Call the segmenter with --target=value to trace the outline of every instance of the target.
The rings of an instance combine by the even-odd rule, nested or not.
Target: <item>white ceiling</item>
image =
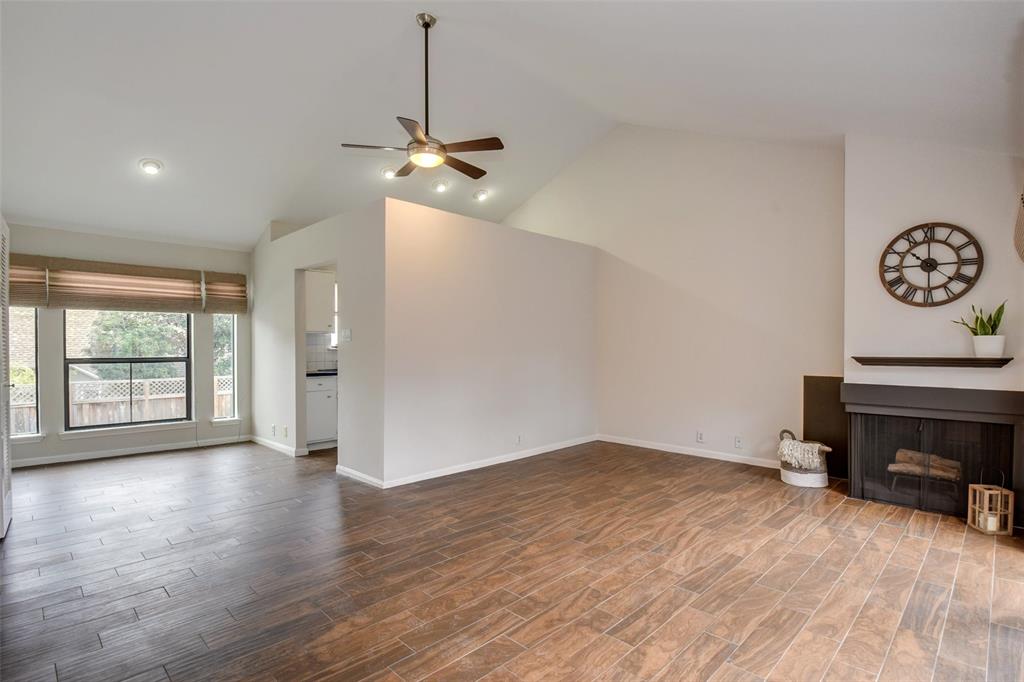
[[[8,3],[2,3],[3,209],[8,221],[249,248],[272,219],[306,224],[387,195],[497,221],[507,215],[616,122],[756,137],[839,141],[843,133],[860,132],[932,138],[953,144],[1024,153],[1024,3],[655,2],[211,3]],[[422,42],[413,15],[426,8],[440,17],[431,37],[431,133],[448,141],[500,134],[507,150],[462,156],[490,171],[478,182],[443,168],[387,183],[378,171],[402,164],[401,154],[342,151],[337,143],[404,144],[395,115],[422,119]],[[143,156],[162,159],[167,170],[156,178],[142,175],[136,165]],[[443,196],[430,191],[430,181],[441,176],[453,184]],[[493,191],[490,201],[475,204],[470,195],[481,186]],[[656,158],[638,173],[657,173]]]

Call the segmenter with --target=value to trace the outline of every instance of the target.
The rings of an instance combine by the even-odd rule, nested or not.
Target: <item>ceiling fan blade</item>
[[[425,134],[419,123],[411,119],[401,117],[397,117],[398,121],[406,131],[412,139],[421,144],[427,144],[427,139]]]
[[[410,174],[414,169],[415,171],[416,166],[413,162],[409,161],[404,165],[395,173],[395,177],[404,177]]]
[[[486,174],[485,170],[456,158],[449,155],[445,157],[444,164],[449,166],[458,171],[474,179],[478,179],[482,177]]]
[[[504,146],[500,138],[493,137],[457,142],[445,145],[446,152],[472,152],[498,150],[504,149]]]
[[[342,143],[341,147],[345,148],[364,149],[378,150],[397,151],[405,151],[405,148],[387,146],[367,145],[346,143]]]

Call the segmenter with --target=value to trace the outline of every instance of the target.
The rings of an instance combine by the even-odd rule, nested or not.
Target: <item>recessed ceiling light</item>
[[[396,178],[396,173],[395,169],[389,167],[381,170],[381,175],[386,179],[390,180]]]
[[[488,190],[484,189],[480,189],[473,193],[473,198],[478,201],[484,201],[488,198],[489,194]]]
[[[139,165],[143,172],[150,175],[155,175],[161,172],[163,168],[163,163],[155,159],[147,159],[149,158],[140,160]]]
[[[436,180],[432,186],[435,192],[442,193],[447,191],[448,187],[448,182],[444,180]]]

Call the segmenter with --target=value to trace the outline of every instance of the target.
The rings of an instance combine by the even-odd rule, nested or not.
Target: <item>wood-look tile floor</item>
[[[849,499],[839,489],[805,490],[784,486],[771,470],[596,442],[542,456],[383,492],[335,475],[333,454],[294,460],[251,444],[15,471],[15,523],[2,548],[2,676],[5,680],[302,680],[703,680],[1018,680],[1024,678],[1024,543],[971,532],[957,519]]]

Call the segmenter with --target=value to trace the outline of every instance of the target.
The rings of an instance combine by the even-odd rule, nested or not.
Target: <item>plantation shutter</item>
[[[205,297],[205,312],[212,313],[221,313],[244,314],[248,311],[248,303],[246,281],[246,276],[242,274],[224,273],[205,271],[204,275]]]
[[[1016,250],[1021,260],[1024,260],[1024,192],[1021,192],[1017,218],[1015,226],[1015,233],[1014,242]]]
[[[48,258],[48,308],[170,312],[202,312],[201,271],[195,270],[142,266],[58,258]]]
[[[11,477],[10,410],[9,339],[9,306],[8,302],[10,262],[9,255],[9,227],[0,215],[0,452],[0,504],[0,540],[5,536],[12,518],[13,502]]]
[[[45,307],[47,303],[47,259],[43,257],[27,255],[11,254],[9,270],[9,293],[11,306],[37,307]]]

